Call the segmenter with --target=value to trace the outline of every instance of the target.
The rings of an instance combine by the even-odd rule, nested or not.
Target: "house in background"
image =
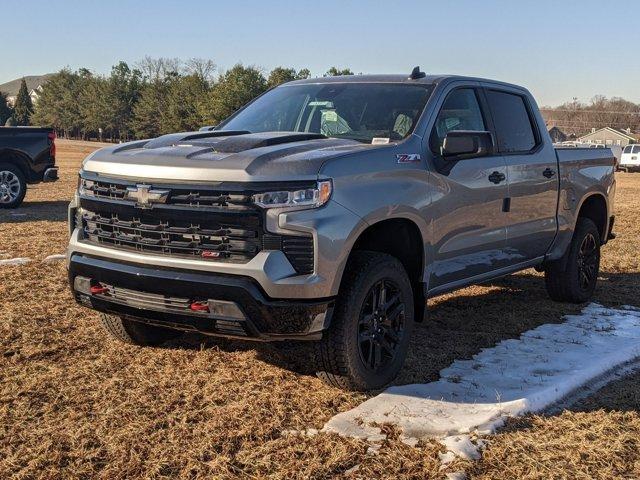
[[[553,143],[559,143],[564,142],[568,140],[568,136],[561,130],[556,126],[555,126],[551,128],[550,128],[548,132],[551,138]]]
[[[45,85],[52,74],[45,74],[47,75],[29,76],[25,76],[24,78],[33,104],[37,103],[37,101]],[[19,91],[22,79],[22,77],[0,85],[0,92],[7,94],[7,103],[13,107],[16,101],[17,95]]]
[[[591,132],[576,139],[577,142],[589,144],[602,144],[607,146],[611,146],[615,145],[623,147],[629,144],[638,143],[638,138],[632,133],[630,129],[620,130],[609,127],[603,127],[605,128],[598,129],[592,128]]]

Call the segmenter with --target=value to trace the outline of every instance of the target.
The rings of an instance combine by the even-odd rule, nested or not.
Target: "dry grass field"
[[[61,181],[32,187],[21,209],[0,212],[0,253],[4,258],[29,257],[34,261],[22,266],[0,266],[0,479],[15,478],[340,478],[443,478],[437,454],[445,449],[432,440],[409,448],[391,434],[376,455],[367,454],[366,442],[322,434],[308,437],[285,435],[289,429],[321,428],[331,416],[359,404],[366,396],[329,388],[292,361],[286,351],[267,345],[218,340],[190,335],[159,348],[141,348],[117,343],[103,334],[95,313],[74,304],[67,286],[64,264],[40,262],[45,256],[64,252],[67,240],[66,206],[74,191],[80,160],[98,145],[92,143],[57,141]],[[532,415],[512,421],[490,440],[481,460],[475,463],[453,462],[446,471],[465,471],[470,478],[640,478],[640,375],[613,383],[559,415]],[[434,381],[443,367],[544,323],[559,322],[565,314],[577,312],[581,307],[552,303],[546,295],[541,275],[528,271],[488,285],[474,287],[431,300],[429,321],[417,326],[408,361],[397,383]],[[640,262],[637,248],[640,235],[640,174],[619,174],[616,208],[618,238],[604,249],[601,277],[595,300],[606,305],[640,305]]]

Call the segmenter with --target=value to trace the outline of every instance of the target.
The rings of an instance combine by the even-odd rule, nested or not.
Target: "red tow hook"
[[[189,307],[191,311],[205,312],[209,312],[209,307],[208,302],[207,302],[196,301],[191,303]]]
[[[90,292],[92,295],[103,294],[107,292],[108,292],[108,288],[101,285],[94,285],[90,287]]]

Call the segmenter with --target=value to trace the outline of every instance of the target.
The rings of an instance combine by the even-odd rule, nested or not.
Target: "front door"
[[[432,223],[433,245],[433,258],[429,268],[429,290],[444,290],[509,265],[513,263],[506,251],[506,223],[503,208],[508,189],[506,180],[507,170],[504,158],[499,154],[455,161],[446,160],[439,154],[447,132],[458,130],[490,131],[488,117],[481,106],[479,91],[474,87],[460,87],[452,90],[446,95],[431,131],[429,145],[433,166],[433,174],[429,176],[433,187],[432,204],[428,214]]]

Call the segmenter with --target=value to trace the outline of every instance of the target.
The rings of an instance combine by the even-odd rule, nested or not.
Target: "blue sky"
[[[3,2],[0,36],[0,83],[22,76],[56,71],[66,66],[73,69],[84,67],[105,74],[119,59],[133,64],[145,55],[183,58],[196,57],[211,58],[223,70],[239,62],[260,66],[267,70],[279,65],[310,69],[317,76],[333,65],[365,73],[408,73],[415,64],[427,72],[477,75],[518,83],[530,88],[541,104],[556,105],[575,96],[584,101],[596,94],[624,97],[640,104],[640,4],[637,0],[583,1],[540,0],[532,1],[481,0],[431,1],[403,0],[369,1],[327,0],[319,1],[183,0],[127,1],[57,0],[21,2],[10,0]]]

